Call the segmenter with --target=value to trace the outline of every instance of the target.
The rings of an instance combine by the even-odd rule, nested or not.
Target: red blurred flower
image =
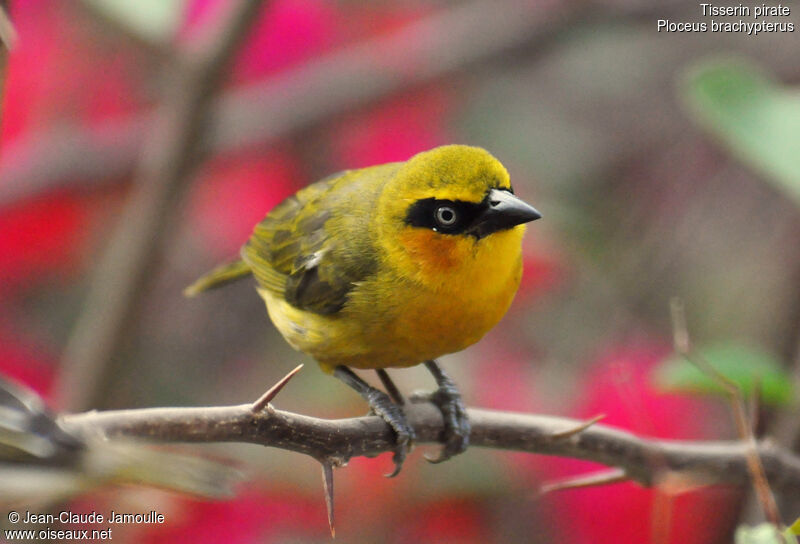
[[[341,169],[365,167],[395,161],[403,161],[418,153],[449,142],[445,126],[451,100],[450,93],[436,89],[427,89],[398,96],[366,111],[346,116],[337,125],[332,132],[335,136],[331,143],[333,150],[332,154]]]
[[[234,499],[222,502],[206,501],[177,498],[165,525],[155,525],[143,528],[136,541],[150,544],[169,543],[216,544],[222,542],[229,544],[284,542],[287,535],[297,538],[325,538],[328,529],[325,514],[325,507],[320,495],[310,498],[299,493],[273,492],[257,489],[248,489]]]
[[[189,207],[191,231],[219,259],[226,259],[237,254],[240,247],[249,237],[255,225],[277,204],[300,188],[299,182],[304,179],[290,154],[277,152],[267,153],[254,153],[250,156],[217,160],[204,170],[197,182]]]
[[[50,280],[70,272],[76,264],[85,244],[88,233],[90,211],[84,199],[67,195],[53,194],[11,209],[4,209],[0,217],[0,296],[10,291],[39,281],[43,278]]]
[[[481,544],[492,541],[488,530],[487,514],[481,507],[480,503],[467,499],[452,498],[431,503],[422,503],[415,511],[403,513],[407,516],[407,520],[400,528],[401,534],[396,542],[426,542],[467,544],[472,543]]]
[[[568,270],[559,252],[554,249],[540,244],[536,247],[530,248],[530,244],[524,244],[523,249],[523,275],[512,308],[521,308],[542,294],[551,292],[558,288],[567,278]]]
[[[79,24],[80,18],[68,3],[33,0],[12,3],[12,16],[20,40],[9,56],[5,85],[2,129],[0,133],[0,143],[4,144],[59,122],[79,123],[82,119],[92,121],[134,112],[144,104],[147,89],[139,84],[145,64],[138,61],[138,52],[113,37],[97,32],[90,34],[96,27]]]
[[[328,48],[335,42],[338,34],[339,13],[334,3],[305,0],[278,0],[267,4],[261,12],[259,22],[254,25],[242,50],[238,53],[233,75],[234,82],[250,81],[299,63]],[[182,39],[194,39],[198,31],[203,31],[207,19],[216,20],[223,11],[229,7],[227,2],[219,0],[195,0],[189,4],[183,30],[179,33]]]
[[[654,542],[687,544],[713,542],[725,536],[737,507],[737,489],[722,487],[695,487],[667,485],[651,488],[626,483],[586,489],[557,492],[547,499],[557,512],[560,528],[574,543],[608,541],[621,544],[628,543]],[[606,414],[605,423],[651,437],[682,439],[718,438],[728,426],[725,413],[715,401],[659,392],[652,387],[649,375],[654,365],[669,353],[669,349],[657,343],[647,342],[635,342],[614,347],[595,364],[577,390],[582,401],[574,416],[588,418],[601,413]],[[595,464],[573,460],[551,458],[544,464],[546,477],[551,479],[603,470]]]

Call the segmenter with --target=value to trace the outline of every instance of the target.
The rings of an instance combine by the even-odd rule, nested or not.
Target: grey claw
[[[375,413],[385,421],[394,431],[396,435],[396,448],[394,452],[393,459],[395,467],[392,473],[385,475],[388,477],[394,477],[398,475],[409,450],[413,447],[413,443],[416,437],[413,429],[408,423],[403,412],[401,407],[393,403],[389,397],[382,392],[375,390],[372,399],[370,399],[370,404]]]
[[[439,456],[433,459],[426,457],[429,462],[436,463],[442,462],[465,451],[468,446],[471,427],[463,401],[457,391],[440,388],[431,396],[431,400],[441,411],[444,421],[444,429],[443,438],[444,446]]]

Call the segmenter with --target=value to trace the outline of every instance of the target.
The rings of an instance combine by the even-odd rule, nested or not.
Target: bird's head
[[[429,283],[445,282],[454,275],[490,274],[519,260],[521,239],[525,228],[523,224],[542,217],[537,210],[514,195],[508,173],[501,163],[484,149],[460,145],[448,145],[418,154],[402,164],[396,174],[384,187],[377,209],[379,240],[390,258],[397,261],[419,280]]]

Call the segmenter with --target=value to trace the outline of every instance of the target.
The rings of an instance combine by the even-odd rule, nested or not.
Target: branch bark
[[[149,440],[175,442],[244,442],[279,448],[309,455],[323,462],[343,463],[353,457],[393,451],[393,432],[380,418],[372,416],[335,420],[326,420],[278,410],[270,407],[254,414],[251,403],[237,406],[198,408],[160,408],[97,412],[61,416],[60,421],[69,430],[80,432],[103,432],[109,437],[135,437]],[[646,486],[654,485],[666,471],[680,472],[706,483],[750,484],[747,462],[748,445],[740,441],[675,441],[646,438],[602,424],[595,424],[579,432],[572,432],[585,422],[567,418],[476,409],[468,409],[472,428],[469,442],[474,446],[582,459],[622,469],[627,478]],[[794,492],[800,487],[800,458],[773,444],[762,440],[756,446],[772,488],[777,491]],[[437,443],[444,431],[440,412],[429,403],[407,405],[406,414],[416,433],[418,443]]]

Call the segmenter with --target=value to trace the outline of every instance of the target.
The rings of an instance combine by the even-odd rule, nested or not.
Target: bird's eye
[[[449,200],[430,198],[416,200],[408,209],[406,213],[405,223],[416,227],[429,229],[444,235],[463,235],[478,215],[483,212],[486,206],[484,202],[472,202],[456,200]]]
[[[449,206],[439,206],[435,211],[435,218],[437,223],[442,227],[448,227],[453,226],[457,222],[458,218],[457,212],[453,207]]]

